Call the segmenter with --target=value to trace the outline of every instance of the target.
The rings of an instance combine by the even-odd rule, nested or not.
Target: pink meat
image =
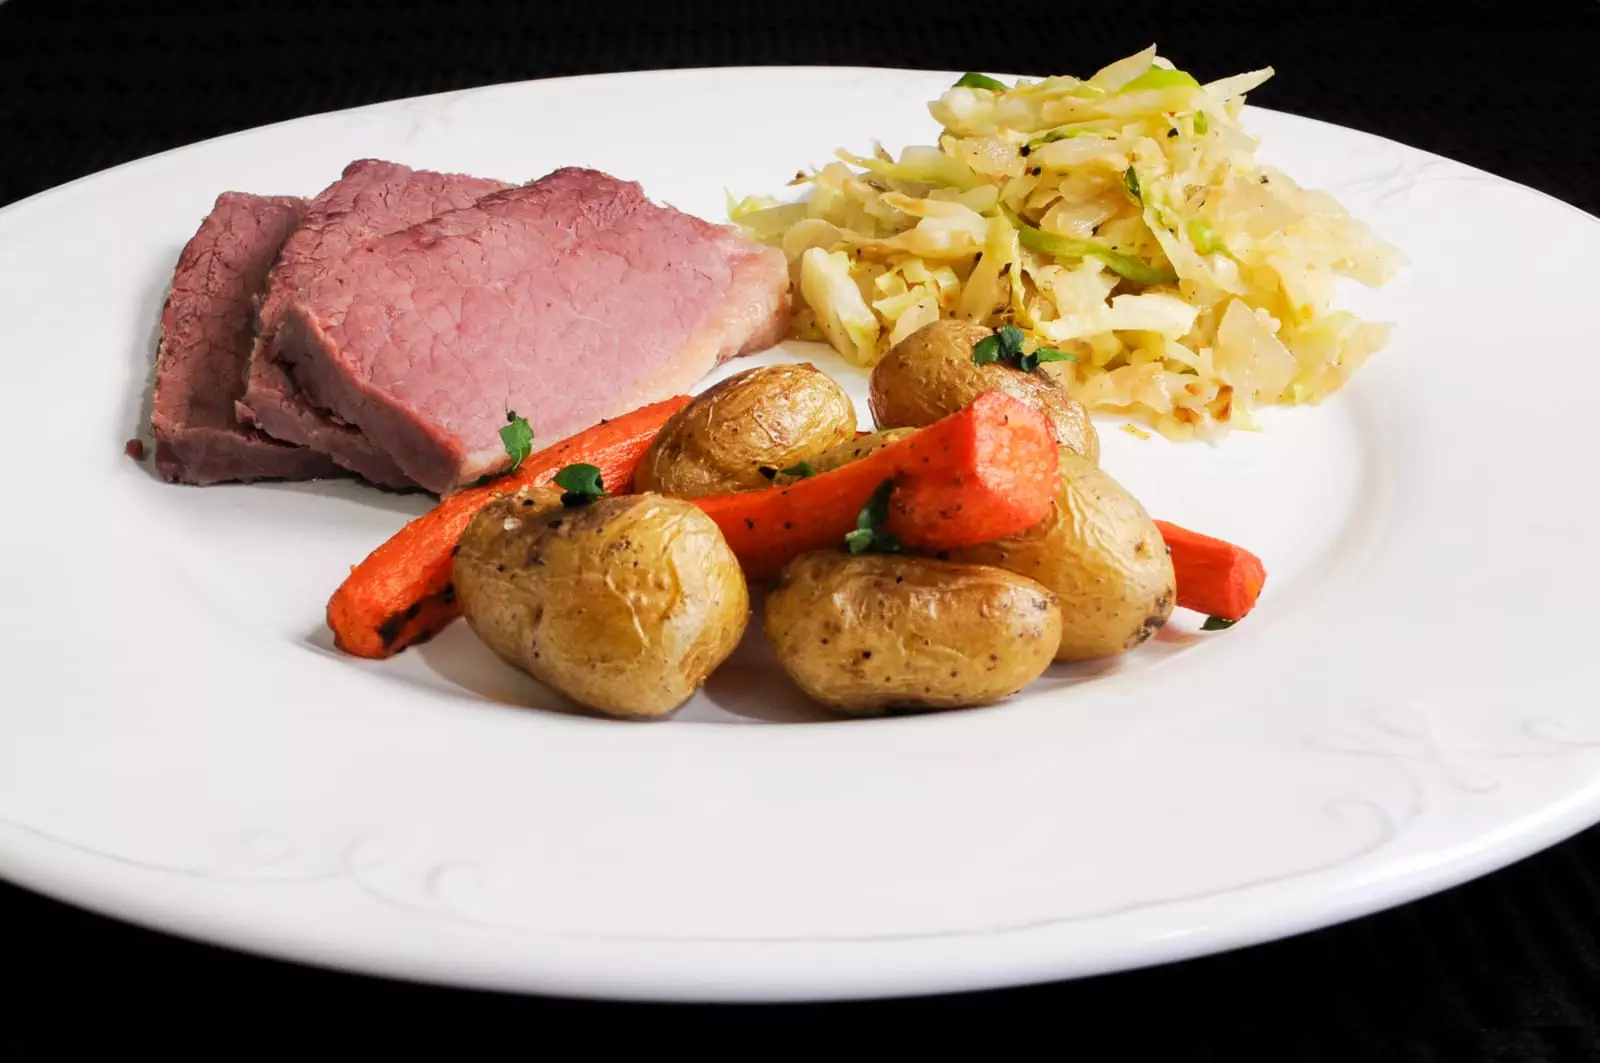
[[[508,187],[502,182],[467,176],[413,170],[403,165],[368,159],[350,163],[339,179],[308,203],[303,221],[283,245],[261,301],[256,343],[251,354],[248,379],[236,414],[278,439],[311,447],[331,456],[336,462],[375,483],[395,488],[414,485],[384,451],[355,428],[308,401],[277,357],[272,346],[284,310],[297,291],[357,247],[450,210],[467,206],[488,193]]]
[[[562,169],[530,185],[502,191],[363,246],[315,278],[292,299],[281,323],[276,350],[311,400],[360,430],[418,484],[440,494],[508,465],[498,433],[510,409],[530,419],[539,446],[639,405],[687,390],[721,360],[777,342],[786,324],[788,272],[782,253],[647,199],[638,185],[591,170]]]
[[[305,203],[294,197],[264,197],[232,192],[221,195],[181,254],[162,315],[151,420],[157,469],[168,481],[198,484],[269,479],[300,480],[343,475],[343,470],[322,454],[272,440],[236,417],[235,402],[240,397],[252,342],[253,306],[279,249],[298,223]]]

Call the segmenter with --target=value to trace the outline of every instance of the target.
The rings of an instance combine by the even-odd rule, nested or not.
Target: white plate
[[[725,191],[766,192],[844,144],[926,142],[934,129],[922,106],[950,77],[885,71],[767,69],[661,73],[500,86],[306,119],[175,151],[72,184],[0,212],[0,348],[7,363],[0,436],[16,471],[0,539],[10,575],[0,627],[0,870],[17,882],[126,919],[281,956],[456,984],[619,997],[784,1000],[952,990],[1085,974],[1194,955],[1320,926],[1448,886],[1545,846],[1600,817],[1600,667],[1585,620],[1600,587],[1593,559],[1596,354],[1591,332],[1600,223],[1562,204],[1468,168],[1358,133],[1261,110],[1248,114],[1269,159],[1342,200],[1410,254],[1414,267],[1389,290],[1351,293],[1348,306],[1399,325],[1394,343],[1325,407],[1285,412],[1215,448],[1140,441],[1104,423],[1105,464],[1158,515],[1249,544],[1272,574],[1259,612],[1225,636],[1197,636],[1192,617],[1116,667],[1059,672],[1001,708],[931,717],[807,726],[748,726],[759,719],[813,720],[753,641],[673,723],[624,724],[516,707],[550,697],[490,657],[463,626],[389,664],[359,664],[330,650],[320,610],[344,572],[420,504],[349,485],[172,488],[120,454],[139,417],[160,304],[176,254],[220,190],[312,193],[361,155],[513,179],[581,163],[639,180],[654,197],[720,219]]]

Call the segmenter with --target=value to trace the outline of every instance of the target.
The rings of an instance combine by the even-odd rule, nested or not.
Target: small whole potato
[[[688,498],[770,487],[771,478],[760,471],[792,467],[854,437],[857,419],[852,401],[834,380],[809,363],[792,363],[752,368],[713,385],[672,417],[656,437],[634,475],[637,489]]]
[[[1119,654],[1144,642],[1165,624],[1174,606],[1176,593],[1174,569],[1161,534],[1141,505],[1115,480],[1080,455],[1063,446],[1059,453],[1061,474],[1056,501],[1047,520],[1012,538],[950,552],[952,559],[999,566],[1037,581],[1060,597],[1063,617],[1057,661],[1091,660]]]
[[[807,695],[826,706],[853,715],[877,715],[890,708],[943,709],[991,704],[1025,687],[1048,667],[1060,639],[1061,611],[1055,595],[1033,581],[998,568],[907,556],[816,551],[799,556],[785,567],[766,599],[765,635],[785,671]]]
[[[474,632],[498,655],[578,703],[610,715],[653,717],[667,714],[688,699],[739,644],[749,617],[748,590],[738,561],[714,523],[691,503],[654,494],[609,497],[572,508],[561,507],[559,490],[553,507],[546,496],[517,495],[490,504],[476,516],[459,542],[452,574],[461,609]]]
[[[812,474],[818,474],[832,470],[862,459],[882,448],[916,433],[917,428],[897,428],[875,431],[838,445],[809,460]],[[781,485],[793,482],[804,477],[780,472],[775,478],[775,482]]]
[[[925,325],[895,345],[872,371],[869,387],[870,408],[879,428],[923,427],[965,407],[983,391],[999,390],[1043,412],[1060,442],[1098,464],[1100,452],[1099,438],[1086,409],[1058,381],[1042,372],[1027,372],[999,362],[979,366],[972,361],[974,344],[993,334],[993,330],[972,322],[947,318]]]

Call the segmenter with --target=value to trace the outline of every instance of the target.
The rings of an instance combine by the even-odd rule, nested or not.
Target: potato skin
[[[1169,618],[1176,599],[1174,570],[1162,536],[1142,506],[1110,476],[1067,447],[1060,448],[1061,481],[1050,517],[1014,538],[951,552],[952,559],[999,566],[1034,579],[1060,597],[1063,619],[1056,660],[1075,661],[1107,657],[1132,649],[1152,636]]]
[[[809,460],[814,475],[832,470],[862,459],[882,448],[916,433],[919,429],[907,427],[879,430],[837,445]],[[775,484],[786,485],[804,477],[780,473],[774,479]]]
[[[1061,611],[1055,595],[1037,583],[1000,569],[907,556],[816,551],[800,556],[786,566],[766,600],[765,632],[774,653],[794,682],[811,698],[832,709],[856,715],[877,715],[890,708],[942,709],[990,704],[1024,688],[1046,669],[1060,640]]]
[[[792,363],[753,368],[725,379],[701,394],[666,423],[641,462],[635,476],[635,488],[688,498],[770,487],[771,479],[760,468],[782,469],[810,459],[854,436],[857,421],[853,403],[837,383],[810,363]]]
[[[564,510],[557,497],[553,508],[540,499],[515,496],[490,504],[470,523],[454,558],[453,578],[464,615],[475,632],[497,654],[578,703],[611,715],[653,717],[667,714],[688,699],[739,643],[749,619],[749,596],[739,563],[714,523],[691,503],[652,494],[604,498],[587,505]]]
[[[1100,453],[1099,437],[1086,410],[1058,381],[1042,373],[1024,371],[999,363],[978,366],[971,360],[974,344],[992,334],[992,329],[972,322],[948,318],[925,325],[894,346],[872,371],[869,387],[870,407],[878,427],[925,426],[965,407],[983,391],[999,390],[1045,413],[1059,442],[1098,464]]]

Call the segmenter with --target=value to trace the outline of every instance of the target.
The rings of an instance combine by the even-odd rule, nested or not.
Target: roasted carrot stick
[[[1267,578],[1261,559],[1241,547],[1159,520],[1156,525],[1169,549],[1176,577],[1177,605],[1229,621],[1241,620],[1254,606]]]
[[[567,464],[585,463],[597,466],[608,490],[626,489],[636,466],[664,422],[690,399],[678,395],[595,426],[525,458],[516,470],[483,486],[467,488],[443,498],[433,510],[413,520],[357,565],[327,603],[327,621],[340,648],[359,657],[380,658],[390,656],[412,643],[432,637],[459,613],[451,585],[451,554],[467,526],[483,505],[525,487],[544,485]]]
[[[874,491],[886,480],[895,483],[888,504],[887,532],[905,546],[930,553],[1012,536],[1045,518],[1054,498],[1058,463],[1056,446],[1044,416],[1012,397],[988,391],[964,409],[862,459],[784,487],[693,499],[718,525],[751,579],[771,578],[790,559],[811,549],[840,548]]]

